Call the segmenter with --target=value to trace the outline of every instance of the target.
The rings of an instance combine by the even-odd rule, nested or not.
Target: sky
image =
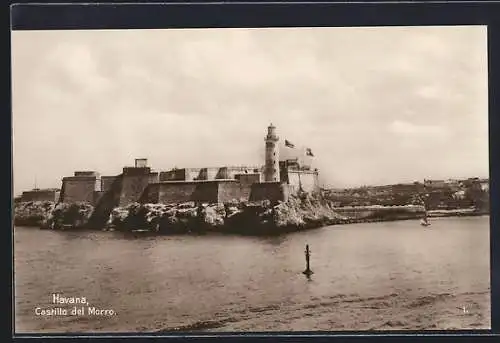
[[[346,187],[419,181],[425,178],[488,177],[488,118],[487,39],[485,26],[436,27],[221,29],[12,31],[13,170],[14,194],[33,188],[60,187],[62,177],[73,175],[75,170],[95,170],[104,175],[119,175],[123,166],[132,166],[135,158],[144,157],[157,172],[171,168],[263,164],[267,126],[274,123],[282,145],[285,138],[297,146],[294,151],[281,145],[281,156],[302,155],[306,146],[313,151],[312,166],[319,169],[321,183],[328,187]]]

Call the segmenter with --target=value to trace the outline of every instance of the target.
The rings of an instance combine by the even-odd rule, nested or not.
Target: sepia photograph
[[[404,330],[467,330],[491,329],[489,160],[488,133],[488,63],[486,26],[385,26],[363,27],[71,30],[15,30],[11,32],[13,181],[13,321],[16,334],[292,332],[370,332]]]

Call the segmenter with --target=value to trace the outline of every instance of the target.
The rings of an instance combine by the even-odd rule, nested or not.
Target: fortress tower
[[[268,133],[265,139],[266,144],[265,151],[265,157],[264,180],[266,182],[280,182],[279,159],[279,153],[278,144],[279,138],[276,134],[276,127],[271,124],[268,128]]]

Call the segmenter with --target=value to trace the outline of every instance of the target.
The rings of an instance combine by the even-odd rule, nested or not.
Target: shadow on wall
[[[267,182],[265,183],[255,183],[251,185],[251,192],[249,197],[249,201],[259,201],[268,200],[272,202],[282,201],[286,201],[287,197],[287,194],[285,190],[285,185],[283,185],[279,182]]]
[[[103,227],[106,223],[113,209],[119,206],[122,190],[123,178],[123,174],[119,174],[113,181],[111,185],[107,191],[103,193],[99,200],[96,204],[92,215],[89,220],[89,227],[94,228],[98,228]]]
[[[152,172],[149,167],[144,168],[124,168],[123,171],[122,187],[119,205],[121,206],[125,206],[131,203],[137,202],[142,196],[145,190],[150,184],[158,182],[158,173]]]

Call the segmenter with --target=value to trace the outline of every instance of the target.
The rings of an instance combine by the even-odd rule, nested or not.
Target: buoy
[[[305,255],[306,259],[306,268],[304,272],[303,273],[304,275],[309,276],[313,274],[313,272],[310,268],[310,253],[309,246],[307,243],[306,245]]]

